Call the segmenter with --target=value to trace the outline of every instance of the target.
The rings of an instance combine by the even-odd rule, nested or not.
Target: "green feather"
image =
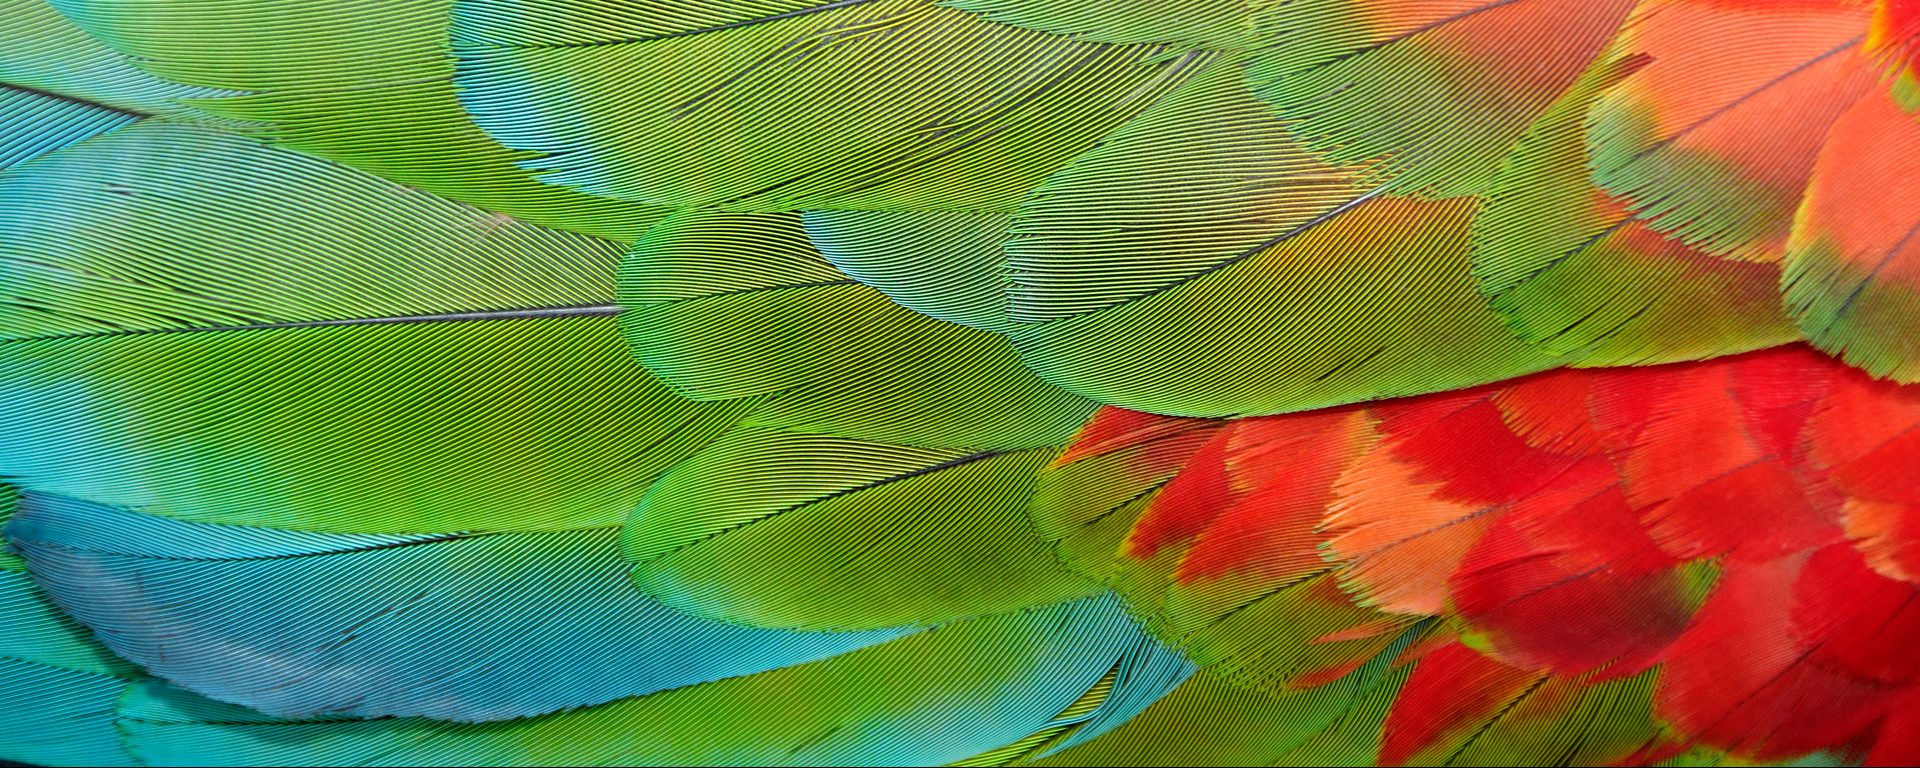
[[[1069,439],[1094,409],[1093,403],[1048,384],[1021,365],[1010,342],[995,333],[945,323],[898,306],[879,291],[844,276],[814,248],[798,214],[689,213],[673,217],[647,233],[622,264],[620,297],[622,330],[643,365],[683,395],[702,401],[767,395],[768,401],[749,418],[754,425],[867,440],[967,449],[1023,449],[1057,445]]]
[[[149,72],[200,88],[203,97],[221,88],[224,98],[196,98],[192,105],[214,114],[256,124],[249,132],[284,146],[349,164],[442,196],[546,225],[629,241],[665,212],[660,209],[598,198],[536,181],[517,164],[533,156],[499,146],[472,124],[458,102],[454,81],[455,61],[449,52],[450,0],[198,0],[194,2],[128,3],[105,0],[61,0],[56,4],[89,33]]]
[[[989,211],[809,211],[803,217],[807,234],[820,253],[842,273],[878,290],[899,305],[940,320],[997,332],[1010,330],[1002,246],[1011,217],[1005,213]]]
[[[1468,270],[1467,226],[1477,206],[1472,199],[1431,202],[1392,197],[1360,185],[1356,174],[1323,166],[1303,151],[1240,83],[1235,62],[1223,60],[1041,186],[1017,214],[1007,249],[1014,273],[1013,316],[1038,323],[1012,334],[1024,358],[1043,378],[1086,397],[1130,409],[1182,415],[1213,416],[1291,412],[1368,399],[1446,390],[1530,373],[1558,363],[1513,337],[1476,291]]]
[[[631,360],[611,319],[617,244],[527,226],[251,140],[176,125],[141,123],[87,140],[0,175],[0,196],[47,201],[43,208],[0,210],[0,470],[29,488],[203,521],[351,532],[406,532],[583,527],[618,523],[655,476],[740,418],[747,404],[701,405],[680,400]]]
[[[1173,583],[1161,599],[1162,621],[1148,623],[1160,627],[1164,640],[1188,653],[1199,664],[1241,686],[1277,692],[1321,686],[1329,676],[1342,676],[1358,663],[1382,653],[1393,642],[1414,632],[1414,617],[1384,615],[1358,606],[1338,587],[1337,572],[1331,568],[1291,579],[1235,574],[1206,581]],[[1335,639],[1328,636],[1363,628],[1370,634]]]
[[[981,14],[994,21],[1099,42],[1125,44],[1134,43],[1176,43],[1209,48],[1240,48],[1255,44],[1252,20],[1255,0],[1109,0],[1097,4],[1075,0],[946,0],[947,5]]]
[[[477,123],[503,144],[544,154],[526,166],[548,172],[542,179],[610,197],[679,207],[766,211],[821,209],[1006,209],[1041,178],[1178,83],[1188,69],[1153,46],[1113,47],[999,24],[926,0],[773,0],[751,3],[698,2],[630,7],[614,0],[570,0],[533,11],[516,0],[462,0],[456,4],[454,36],[463,101]]]
[[[1335,166],[1363,166],[1370,184],[1392,183],[1396,190],[1446,196],[1479,193],[1499,160],[1527,126],[1560,95],[1608,44],[1636,3],[1632,0],[1488,0],[1476,3],[1395,2],[1391,0],[1296,0],[1264,3],[1253,17],[1260,41],[1266,42],[1246,75],[1255,92],[1288,124],[1300,144]]]
[[[1200,74],[1044,182],[1023,201],[1012,222],[1004,248],[1011,277],[1011,314],[1015,320],[1031,323],[1064,319],[1148,297],[1218,270],[1284,232],[1307,226],[1326,213],[1368,192],[1355,178],[1326,169],[1290,146],[1285,129],[1239,83],[1237,62],[1214,56]]]
[[[1208,673],[1197,674],[1125,725],[1083,745],[1028,764],[1044,766],[1091,766],[1372,765],[1385,713],[1407,672],[1392,669],[1384,656],[1347,678],[1313,689],[1283,693],[1242,688]]]
[[[935,623],[1052,602],[1088,593],[1094,586],[1065,572],[1032,531],[1025,509],[1037,471],[1055,456],[1051,450],[969,452],[905,446],[747,428],[729,435],[662,477],[636,509],[623,538],[623,555],[636,563],[640,586],[673,607],[707,616],[757,625],[815,629],[849,629]]]

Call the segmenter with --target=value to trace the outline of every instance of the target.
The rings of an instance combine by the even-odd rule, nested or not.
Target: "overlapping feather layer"
[[[1742,764],[1753,761],[1908,763],[1920,758],[1919,638],[1920,426],[1920,15],[1904,0],[555,0],[0,0],[0,511],[10,548],[0,555],[0,759],[46,764]]]

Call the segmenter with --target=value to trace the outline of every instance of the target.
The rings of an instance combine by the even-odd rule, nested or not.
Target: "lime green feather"
[[[1387,664],[1388,668],[1378,681],[1358,694],[1337,720],[1298,744],[1282,756],[1270,761],[1270,765],[1342,767],[1360,765],[1377,764],[1385,719],[1410,668],[1402,665],[1384,653],[1374,664]]]
[[[1263,44],[1246,75],[1255,92],[1286,120],[1300,144],[1333,165],[1363,167],[1371,184],[1392,183],[1397,190],[1445,196],[1480,193],[1501,157],[1532,121],[1558,97],[1608,44],[1636,4],[1635,0],[1486,0],[1482,2],[1396,2],[1392,0],[1296,0],[1261,4],[1252,21]]]
[[[1478,205],[1472,198],[1433,202],[1391,197],[1359,184],[1357,175],[1315,162],[1241,84],[1236,63],[1224,59],[1050,179],[1022,205],[1006,248],[1013,273],[1012,316],[1037,323],[1012,333],[1025,361],[1045,379],[1086,397],[1135,410],[1198,416],[1247,415],[1297,411],[1368,399],[1445,390],[1529,373],[1559,362],[1513,337],[1475,289],[1468,267],[1467,226]]]
[[[1237,574],[1209,581],[1173,584],[1158,598],[1161,620],[1148,624],[1161,628],[1158,635],[1216,674],[1244,687],[1278,692],[1316,687],[1380,653],[1398,639],[1418,633],[1412,618],[1383,615],[1359,606],[1338,589],[1336,572],[1332,568],[1288,580]]]
[[[143,122],[82,142],[0,174],[0,196],[44,203],[0,211],[0,471],[33,489],[204,521],[352,532],[405,532],[582,527],[618,523],[655,476],[739,419],[748,404],[700,405],[679,399],[632,361],[611,318],[618,244],[532,227],[243,138],[175,125]]]
[[[637,508],[623,535],[623,554],[635,563],[640,586],[670,605],[702,615],[759,625],[815,629],[846,629],[934,623],[1051,602],[1088,593],[1094,586],[1066,572],[1031,530],[1025,508],[1036,474],[1055,454],[1051,450],[964,452],[745,428],[732,433],[662,477]]]
[[[1320,217],[1369,191],[1353,177],[1326,169],[1289,144],[1284,126],[1240,84],[1238,62],[1215,56],[1200,74],[1047,180],[1023,201],[1011,224],[1005,245],[1013,319],[1026,323],[1059,320],[1144,298],[1220,269],[1279,234],[1311,225]]]
[[[499,146],[472,124],[458,103],[448,40],[452,0],[199,0],[195,2],[128,3],[105,0],[57,0],[53,3],[92,35],[150,73],[199,88],[204,96],[223,89],[225,97],[195,99],[192,105],[210,113],[256,124],[251,132],[278,144],[346,163],[439,195],[538,223],[628,241],[664,213],[656,208],[602,199],[536,181],[517,164],[533,156]]]
[[[1195,667],[1182,656],[1157,644],[1149,644],[1144,650],[1116,664],[1104,679],[1056,718],[1062,725],[1035,733],[1020,741],[951,765],[956,766],[986,766],[1027,764],[1099,738],[1128,722],[1191,678]]]
[[[1048,173],[1178,83],[1191,67],[1154,46],[1115,47],[1003,25],[927,0],[703,2],[632,7],[610,0],[570,0],[534,11],[515,0],[462,0],[456,4],[454,38],[463,101],[476,123],[505,145],[543,154],[525,165],[545,172],[543,180],[610,197],[680,207],[767,211],[819,209],[1005,209]]]
[[[1392,669],[1384,656],[1347,678],[1317,688],[1287,693],[1259,691],[1232,685],[1221,678],[1204,672],[1191,678],[1123,726],[1075,748],[1027,764],[1046,766],[1088,766],[1372,765],[1385,715],[1407,671]]]
[[[1194,429],[1178,430],[1150,439],[1143,439],[1112,449],[1053,463],[1040,473],[1028,507],[1037,533],[1054,547],[1061,560],[1071,568],[1123,591],[1142,591],[1128,573],[1136,573],[1124,547],[1134,525],[1161,488],[1186,466],[1189,458],[1210,435],[1205,422],[1195,422]]]
[[[767,395],[767,403],[752,414],[751,424],[876,441],[967,449],[1023,449],[1062,444],[1093,411],[1094,404],[1042,381],[1020,363],[1011,344],[1001,335],[939,321],[894,304],[886,295],[841,274],[812,246],[799,214],[688,213],[664,221],[638,243],[622,264],[620,297],[622,330],[642,364],[683,395],[702,401]]]
[[[1240,48],[1254,44],[1253,13],[1255,0],[1110,0],[1098,4],[1072,0],[946,0],[949,6],[979,13],[993,21],[1100,42],[1125,44],[1164,42],[1211,48]]]

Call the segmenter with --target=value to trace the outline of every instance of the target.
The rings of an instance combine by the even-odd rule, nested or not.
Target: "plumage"
[[[0,754],[40,765],[1889,765],[1920,758],[1920,342],[1920,5],[1908,0],[369,0],[0,0]]]
[[[1000,208],[1011,205],[1047,172],[1137,113],[1191,70],[1156,46],[1099,45],[999,24],[928,0],[781,0],[777,2],[658,4],[638,13],[603,10],[617,4],[585,0],[545,9],[538,25],[518,21],[518,2],[456,2],[452,36],[463,103],[476,124],[507,147],[542,153],[526,166],[548,172],[541,179],[616,199],[684,207],[740,210]],[[916,89],[915,98],[888,98],[902,86]]]
[[[1779,298],[1781,271],[1778,265],[1720,258],[1663,236],[1631,211],[1627,203],[1604,192],[1587,173],[1586,131],[1596,100],[1654,59],[1638,53],[1599,61],[1532,125],[1487,184],[1486,207],[1472,225],[1472,268],[1481,290],[1515,333],[1547,351],[1576,356],[1581,366],[1609,366],[1683,361],[1764,348],[1799,338]]]
[[[634,589],[613,545],[619,531],[610,527],[548,532],[388,535],[313,534],[262,528],[191,523],[55,498],[31,497],[9,533],[51,600],[98,631],[111,650],[170,680],[275,716],[420,716],[460,722],[503,720],[568,709],[825,658],[905,635],[910,627],[861,633],[793,633],[704,621],[665,607]]]
[[[1795,207],[1832,121],[1873,84],[1873,73],[1858,52],[1867,16],[1863,4],[1847,0],[1771,4],[1705,1],[1653,4],[1617,43],[1623,54],[1647,56],[1650,60],[1594,105],[1588,138],[1596,183],[1622,199],[1657,231],[1716,256],[1759,261],[1776,261]],[[1738,57],[1722,54],[1732,49],[1746,52]],[[1701,44],[1705,36],[1715,36],[1714,44]]]
[[[146,683],[121,700],[123,739],[132,753],[148,763],[347,765],[641,764],[945,764],[1036,734],[1102,722],[1098,709],[1077,705],[1118,666],[1138,660],[1143,637],[1112,599],[1091,599],[1024,613],[965,622],[809,664],[539,717],[469,725],[418,719],[280,721],[157,683]],[[748,722],[759,727],[715,727]]]
[[[199,0],[187,3],[127,3],[69,0],[54,3],[19,1],[20,6],[53,6],[70,22],[58,35],[80,37],[91,48],[109,48],[165,81],[195,87],[187,93],[164,93],[158,103],[175,109],[182,101],[208,115],[242,123],[240,130],[282,146],[369,170],[391,180],[531,222],[628,241],[668,211],[661,208],[609,200],[538,182],[519,165],[532,157],[492,142],[462,111],[453,77],[457,65],[449,54],[452,0],[379,0],[288,2],[281,0]],[[58,84],[63,88],[96,88],[99,78],[79,78],[70,69]],[[74,90],[71,95],[91,99],[90,90]],[[106,58],[89,50],[83,62]]]
[[[1336,165],[1365,168],[1369,185],[1389,184],[1398,191],[1450,196],[1481,193],[1487,177],[1529,124],[1573,84],[1614,37],[1636,3],[1626,0],[1312,0],[1294,3],[1267,3],[1253,18],[1263,46],[1246,73],[1249,84],[1303,144]]]
[[[1920,146],[1920,124],[1896,102],[1890,91],[1876,90],[1859,99],[1837,118],[1809,180],[1786,250],[1785,298],[1811,341],[1866,371],[1907,381],[1915,378],[1911,327],[1920,267],[1920,217],[1902,203],[1914,183],[1912,149]]]
[[[1384,762],[1429,762],[1423,750],[1445,747],[1453,721],[1526,692],[1631,685],[1641,719],[1660,716],[1603,755],[1555,757],[1572,763],[1611,762],[1675,737],[1767,759],[1861,746],[1909,683],[1900,654],[1882,645],[1906,637],[1907,573],[1882,538],[1841,533],[1852,507],[1833,468],[1846,465],[1815,452],[1823,434],[1846,435],[1867,450],[1901,451],[1905,421],[1875,426],[1884,437],[1825,426],[1871,408],[1882,419],[1905,411],[1906,388],[1876,381],[1803,347],[1648,369],[1568,370],[1472,390],[1332,411],[1231,421],[1187,455],[1187,465],[1155,476],[1158,496],[1119,546],[1119,561],[1172,570],[1175,581],[1202,583],[1195,546],[1169,567],[1157,540],[1227,537],[1260,541],[1221,566],[1239,574],[1341,572],[1351,600],[1397,615],[1436,617],[1461,643],[1421,657],[1388,722]],[[1868,468],[1887,467],[1898,453],[1863,459],[1864,483],[1906,483]],[[1512,750],[1565,748],[1565,739],[1525,747],[1537,731],[1510,736]],[[1443,692],[1464,690],[1496,697],[1483,705],[1453,704]],[[1804,723],[1811,697],[1826,697],[1822,716]],[[1176,636],[1202,658],[1203,632]],[[1094,432],[1109,456],[1133,450]],[[1576,709],[1583,692],[1547,696]],[[1324,475],[1306,467],[1328,460],[1341,468]],[[1412,692],[1436,685],[1430,705]]]
[[[726,620],[765,626],[847,628],[935,622],[1050,603],[1091,593],[1095,586],[1060,569],[1052,555],[1031,535],[1024,515],[1034,473],[1052,457],[1052,450],[966,452],[744,428],[723,437],[661,478],[635,507],[620,541],[621,554],[634,563],[640,588],[681,609]]]

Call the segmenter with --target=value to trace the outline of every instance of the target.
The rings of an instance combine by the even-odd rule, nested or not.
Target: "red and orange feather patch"
[[[1898,703],[1920,697],[1920,658],[1895,645],[1920,633],[1920,538],[1920,481],[1908,469],[1920,458],[1920,390],[1877,381],[1804,347],[1788,347],[1704,362],[1631,369],[1561,370],[1488,387],[1309,413],[1209,423],[1107,411],[1069,455],[1083,457],[1120,449],[1120,431],[1146,436],[1208,424],[1210,434],[1137,520],[1125,553],[1141,559],[1186,546],[1173,575],[1176,589],[1232,578],[1300,579],[1332,569],[1346,600],[1375,610],[1351,613],[1354,637],[1368,636],[1382,618],[1436,615],[1460,632],[1465,643],[1427,647],[1388,720],[1383,763],[1413,759],[1475,714],[1474,696],[1506,702],[1520,688],[1578,689],[1654,670],[1654,710],[1671,745],[1710,746],[1764,759],[1835,749],[1879,761],[1914,755]],[[1655,744],[1622,744],[1618,760]]]

